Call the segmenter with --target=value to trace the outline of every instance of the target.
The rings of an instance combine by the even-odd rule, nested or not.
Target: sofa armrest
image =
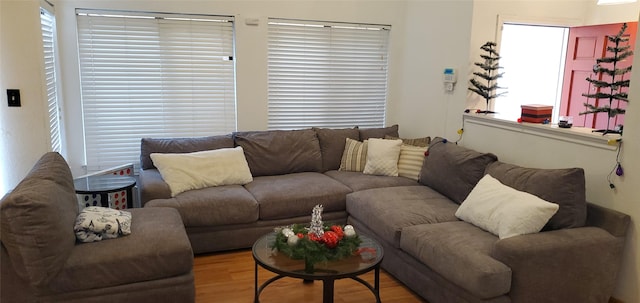
[[[617,237],[625,237],[630,221],[630,217],[626,214],[591,203],[587,203],[588,210],[587,211],[587,219],[586,226],[593,226],[603,228],[611,234]]]
[[[141,206],[143,206],[149,201],[155,199],[166,199],[171,198],[171,192],[168,184],[164,180],[157,169],[141,169],[139,175],[139,182],[141,202]]]
[[[514,302],[607,302],[615,287],[618,270],[620,266],[624,239],[612,235],[604,229],[593,227],[580,227],[582,228],[564,229],[513,237],[497,241],[492,252],[493,257],[510,267],[512,271],[512,285],[509,295]]]

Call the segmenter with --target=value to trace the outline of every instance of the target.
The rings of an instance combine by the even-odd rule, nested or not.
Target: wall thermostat
[[[443,74],[443,82],[448,83],[453,83],[457,82],[457,75],[455,69],[451,68],[445,68]]]
[[[455,84],[457,80],[457,76],[456,71],[454,68],[445,68],[443,74],[443,81],[445,89],[448,92],[452,92],[454,89],[454,84]]]

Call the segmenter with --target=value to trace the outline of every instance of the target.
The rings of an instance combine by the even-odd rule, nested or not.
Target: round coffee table
[[[334,295],[334,282],[339,279],[350,278],[366,286],[375,296],[376,302],[380,302],[379,285],[380,264],[383,258],[383,250],[378,242],[364,235],[360,235],[362,252],[360,255],[354,256],[337,261],[332,261],[315,264],[315,269],[313,273],[305,273],[304,268],[304,261],[291,259],[287,256],[272,249],[271,247],[277,235],[273,232],[261,237],[255,242],[252,248],[253,257],[255,262],[255,291],[254,302],[258,303],[260,294],[269,284],[285,277],[299,278],[306,281],[323,280],[323,303],[332,303]],[[277,275],[258,286],[258,266],[277,274]],[[372,270],[375,270],[374,281],[374,286],[362,279],[357,277]]]

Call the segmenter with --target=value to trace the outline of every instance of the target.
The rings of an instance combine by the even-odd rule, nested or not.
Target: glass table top
[[[276,236],[275,231],[258,239],[254,244],[252,250],[255,261],[272,272],[289,276],[310,279],[317,279],[326,276],[330,276],[334,278],[349,277],[356,276],[369,271],[374,267],[380,263],[383,257],[383,250],[377,241],[363,235],[358,235],[362,241],[359,247],[363,250],[359,255],[349,257],[341,260],[316,263],[314,273],[304,273],[304,260],[295,260],[271,248],[275,240]]]
[[[135,178],[129,176],[109,175],[96,175],[75,179],[74,182],[74,186],[77,193],[99,193],[103,192],[107,193],[126,189],[134,186],[136,182]]]

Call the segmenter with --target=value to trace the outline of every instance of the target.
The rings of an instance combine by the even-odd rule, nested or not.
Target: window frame
[[[83,126],[85,167],[88,173],[131,162],[136,164],[136,172],[139,167],[140,138],[194,137],[226,134],[237,129],[235,41],[235,17],[231,16],[88,9],[76,9]],[[100,26],[90,32],[87,22]],[[102,136],[110,127],[114,137]],[[94,39],[92,46],[87,39]]]
[[[557,70],[557,84],[555,92],[556,98],[553,104],[547,104],[543,102],[528,102],[525,104],[538,104],[551,105],[553,106],[551,122],[557,123],[559,116],[563,82],[564,69],[566,58],[568,40],[569,26],[559,25],[554,25],[535,23],[512,22],[503,20],[500,27],[500,49],[499,53],[504,57],[504,51],[502,50],[503,44],[502,38],[504,33],[504,29],[505,25],[513,26],[515,27],[519,26],[534,27],[555,28],[564,30],[564,34],[563,49],[560,56],[560,64]],[[501,81],[505,76],[499,78],[497,84],[502,87],[506,87],[507,94],[496,99],[493,104],[491,104],[498,115],[503,114],[498,105],[503,101],[503,98],[509,98],[509,85]],[[520,115],[519,109],[516,116],[510,115],[505,115],[505,118],[518,118]],[[500,66],[503,67],[505,72],[509,73],[508,66],[504,65],[501,62]],[[506,74],[507,78],[510,75]]]
[[[63,153],[64,140],[63,133],[64,133],[58,76],[60,70],[59,65],[57,41],[57,35],[55,15],[55,10],[53,5],[47,1],[40,1],[40,16],[41,34],[43,46],[42,76],[43,82],[43,95],[46,96],[47,106],[47,118],[49,130],[49,147],[51,151]]]
[[[268,129],[296,129],[312,127],[344,128],[356,126],[365,127],[384,127],[386,120],[388,89],[388,66],[390,33],[391,25],[384,25],[274,18],[268,18]]]
[[[517,121],[507,120],[494,115],[488,115],[468,113],[462,115],[463,127],[467,123],[480,125],[534,135],[541,138],[547,138],[555,140],[580,144],[588,147],[609,150],[616,150],[623,137],[619,134],[610,134],[592,133],[590,128],[575,127],[564,129],[552,124],[526,123],[518,123]],[[583,25],[581,20],[577,19],[537,18],[532,18],[524,16],[498,15],[498,21],[494,38],[497,44],[497,51],[500,53],[502,24],[506,22],[513,23],[550,25],[571,27]]]

